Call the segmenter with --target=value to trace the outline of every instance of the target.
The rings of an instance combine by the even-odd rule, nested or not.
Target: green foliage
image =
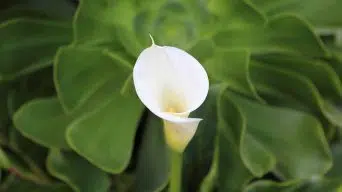
[[[150,192],[167,190],[169,177],[169,152],[165,144],[161,120],[145,109],[133,91],[132,68],[139,53],[151,44],[149,34],[153,36],[157,44],[175,46],[185,50],[196,57],[207,71],[211,82],[209,94],[203,105],[190,116],[203,118],[194,137],[185,151],[183,161],[183,191],[262,192],[272,191],[301,192],[342,191],[342,53],[341,34],[342,22],[341,1],[327,0],[174,0],[139,1],[131,0],[82,0],[78,1],[60,0],[8,0],[0,3],[0,162],[1,169],[0,191],[54,191],[58,192],[75,191],[82,192],[133,191]]]

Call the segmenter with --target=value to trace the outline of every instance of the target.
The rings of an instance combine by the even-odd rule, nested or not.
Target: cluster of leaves
[[[231,191],[235,192],[282,191],[292,192],[337,191],[342,189],[342,33],[342,1],[330,0],[155,0],[136,1],[132,0],[82,0],[78,2],[65,0],[14,0],[1,2],[0,24],[0,145],[1,180],[0,191],[78,191],[82,192],[131,191],[162,191],[167,189],[169,167],[168,150],[165,144],[160,120],[144,109],[133,90],[131,71],[136,58],[143,49],[151,44],[148,34],[152,34],[157,44],[174,46],[184,49],[197,58],[205,67],[210,77],[211,87],[207,100],[193,115],[204,119],[184,155],[183,184],[184,191]]]

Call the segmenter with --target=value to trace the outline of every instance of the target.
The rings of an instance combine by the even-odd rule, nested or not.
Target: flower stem
[[[170,181],[169,192],[181,192],[182,171],[182,153],[172,150],[171,151],[171,170]]]

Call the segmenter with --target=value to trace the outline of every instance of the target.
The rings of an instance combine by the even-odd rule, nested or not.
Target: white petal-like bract
[[[159,46],[154,44],[141,52],[135,64],[133,71],[133,75],[134,85],[138,96],[144,105],[152,112],[164,120],[164,128],[167,144],[173,149],[177,151],[182,152],[193,136],[201,119],[192,118],[188,118],[189,113],[197,109],[204,101],[208,93],[209,87],[209,82],[207,74],[205,70],[202,66],[196,59],[186,52],[178,48],[166,46]]]

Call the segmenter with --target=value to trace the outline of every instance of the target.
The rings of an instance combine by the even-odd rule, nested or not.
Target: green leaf
[[[271,181],[262,180],[253,183],[247,187],[245,188],[244,192],[275,192],[273,191],[282,192],[296,192],[300,186],[300,184],[299,183],[291,182],[278,183]]]
[[[11,118],[14,114],[24,103],[25,103],[33,99],[39,98],[54,97],[56,94],[54,86],[53,77],[53,71],[52,67],[48,67],[33,73],[30,75],[21,77],[9,85],[6,102],[8,110],[7,112]]]
[[[199,61],[203,64],[206,64],[207,61],[206,60],[211,58],[214,53],[216,53],[215,45],[214,44],[212,40],[206,39],[205,40],[201,40],[196,43],[191,47],[190,47],[188,52],[193,56]]]
[[[308,192],[323,192],[321,191],[341,192],[342,188],[342,183],[340,179],[334,179],[318,178],[320,179],[315,179],[312,181],[307,183],[307,185],[303,187],[304,188],[299,191]]]
[[[340,50],[337,48],[331,48],[330,51],[331,51],[333,56],[332,57],[329,61],[330,66],[333,68],[338,75],[341,81],[342,79],[342,50]]]
[[[313,32],[307,24],[297,17],[290,15],[279,15],[266,20],[265,16],[249,3],[244,1],[234,0],[222,1],[224,0],[211,0],[208,5],[209,9],[218,19],[214,20],[211,28],[213,41],[218,48],[231,49],[249,49],[252,53],[269,52],[282,52],[308,55],[311,56],[324,56],[328,54],[324,48],[322,42],[315,36]],[[222,24],[224,23],[229,23],[229,25]]]
[[[141,192],[154,191],[160,191],[167,185],[169,177],[169,150],[166,145],[164,138],[162,120],[151,113],[148,113],[146,122],[144,126],[145,130],[142,137],[142,141],[137,159],[137,165],[136,178],[135,191]]]
[[[3,168],[9,168],[10,166],[10,161],[7,156],[4,150],[0,148],[0,167]]]
[[[75,8],[75,6],[73,2],[66,0],[51,0],[47,1],[33,0],[28,0],[30,1],[24,0],[14,0],[17,1],[16,6],[17,7],[19,7],[33,10],[43,12],[47,15],[49,15],[51,18],[60,19],[70,20],[74,14]]]
[[[240,146],[240,140],[245,133],[246,124],[244,118],[238,108],[229,100],[223,96],[223,92],[227,89],[224,87],[220,87],[220,91],[216,99],[215,105],[216,107],[215,118],[217,122],[217,129],[214,156],[210,170],[208,174],[203,181],[201,188],[201,192],[214,191],[231,191],[236,192],[241,190],[246,183],[253,178],[253,174],[247,169],[241,157]],[[206,129],[211,129],[215,128],[210,124],[206,124]]]
[[[321,94],[327,97],[331,97],[335,99],[335,100],[339,100],[342,96],[342,87],[341,82],[337,74],[331,66],[326,62],[321,61],[308,58],[295,56],[291,55],[292,56],[281,54],[269,54],[265,55],[255,56],[255,59],[269,66],[273,66],[279,69],[283,69],[291,71],[297,73],[310,79],[317,88]]]
[[[323,46],[323,44],[320,40],[313,32],[306,23],[297,17],[290,15],[279,15],[268,20],[268,22],[264,25],[253,26],[248,28],[242,27],[231,27],[219,30],[213,37],[214,42],[218,48],[227,49],[248,49],[253,53],[278,52],[295,54],[299,54],[318,57],[319,56],[323,57],[328,56],[328,53]]]
[[[75,151],[99,167],[109,172],[118,173],[124,170],[128,163],[131,155],[136,128],[142,112],[142,105],[135,95],[128,93],[132,87],[131,68],[127,61],[123,59],[118,55],[97,49],[64,47],[60,50],[56,57],[55,70],[55,79],[58,95],[64,107],[67,112],[76,114],[90,112],[85,116],[77,119],[68,127],[67,136],[68,142]],[[89,145],[89,140],[93,142]]]
[[[19,109],[14,116],[14,122],[19,131],[32,140],[47,147],[63,148],[68,149],[69,145],[65,142],[65,133],[67,128],[67,136],[68,142],[75,151],[84,156],[93,163],[103,169],[112,172],[121,172],[128,164],[131,154],[135,132],[142,108],[141,104],[135,97],[127,96],[123,96],[117,92],[107,105],[85,116],[80,116],[81,112],[70,115],[65,115],[58,100],[54,98],[50,99],[45,99],[35,100],[26,104]],[[92,147],[89,147],[88,140],[92,140]],[[75,119],[72,124],[70,124],[74,117],[80,117]],[[123,120],[126,118],[130,118],[130,120]],[[131,118],[137,120],[133,122]],[[114,123],[116,126],[113,130]],[[121,109],[125,109],[123,113]],[[102,149],[100,152],[98,149]]]
[[[150,1],[150,6],[144,5],[138,7],[144,7],[140,13],[134,18],[133,23],[141,22],[144,24],[135,24],[134,31],[137,37],[140,37],[142,44],[147,46],[151,43],[145,40],[149,40],[145,37],[150,33],[152,34],[158,44],[178,47],[186,50],[204,34],[207,30],[203,25],[208,19],[207,14],[202,16],[204,9],[200,6],[204,6],[200,2],[191,0],[185,1],[164,1],[157,3]]]
[[[142,107],[139,100],[136,99],[135,96],[124,96],[119,93],[114,94],[116,95],[112,95],[112,99],[107,105],[84,116],[75,120],[68,128],[67,133],[67,139],[71,148],[94,164],[107,172],[118,173],[122,172],[128,164],[130,159],[133,146],[134,138],[136,129],[141,115]]]
[[[330,98],[323,98],[313,83],[307,78],[297,73],[292,72],[287,70],[282,70],[273,66],[268,66],[261,63],[255,62],[251,62],[251,77],[252,81],[260,95],[267,95],[272,97],[274,103],[293,108],[298,109],[315,114],[319,112],[325,116],[330,122],[336,125],[342,125],[341,116],[341,111],[337,109],[337,107],[331,103]]]
[[[67,134],[67,139],[71,148],[94,164],[107,172],[116,173],[122,172],[128,164],[131,156],[135,134],[136,129],[142,112],[142,106],[139,100],[134,96],[128,95],[124,96],[119,93],[112,94],[112,99],[107,105],[96,110],[82,117],[77,119],[68,127]]]
[[[67,125],[71,122],[72,118],[65,115],[63,110],[57,98],[49,98],[47,99],[36,99],[23,105],[18,111],[14,114],[13,119],[15,127],[25,136],[38,143],[46,147],[51,147],[68,149],[69,147],[65,139],[65,133]]]
[[[240,143],[240,154],[243,161],[246,167],[250,170],[253,175],[257,177],[261,177],[267,173],[275,168],[276,160],[276,158],[267,147],[250,133],[248,133],[248,129],[241,134]]]
[[[214,154],[215,144],[215,140],[217,129],[217,105],[218,99],[222,91],[222,87],[217,85],[212,85],[209,90],[208,95],[205,101],[197,110],[193,112],[190,116],[196,118],[201,118],[203,119],[200,123],[193,138],[185,150],[183,157],[183,181],[184,191],[198,191],[199,185],[204,178],[207,174],[210,168]]]
[[[11,174],[38,184],[46,184],[50,181],[45,177],[46,176],[39,173],[38,173],[37,169],[33,169],[33,165],[32,167],[29,161],[28,163],[27,157],[23,157],[21,156],[22,154],[12,151],[6,150],[6,151],[2,148],[0,148],[1,153],[0,158],[0,168],[6,170]],[[1,188],[0,186],[0,190],[1,192]]]
[[[25,180],[20,178],[14,177],[14,175],[10,175],[4,183],[0,186],[0,190],[2,191],[15,192],[24,192],[22,191],[29,192],[48,192],[46,191],[53,192],[72,192],[72,191],[66,184],[58,183],[44,184],[44,185],[33,183],[35,182]]]
[[[134,191],[135,185],[134,186],[135,178],[135,173],[128,171],[121,174],[114,175],[111,177],[111,181],[110,192],[120,191],[127,192]]]
[[[58,47],[71,41],[71,28],[69,23],[53,21],[49,21],[26,19],[16,19],[5,22],[0,25],[0,47],[0,62],[2,63],[0,70],[1,79],[5,80],[9,80],[21,75],[29,73],[51,65],[53,58]]]
[[[77,109],[85,110],[84,108],[92,110],[108,102],[113,96],[119,92],[125,92],[126,85],[131,79],[132,68],[128,61],[127,61],[118,55],[110,53],[109,52],[96,49],[65,47],[58,51],[54,68],[55,72],[55,84],[59,98],[66,112],[71,112]]]
[[[6,136],[1,144],[0,153],[0,167],[10,173],[18,176],[25,179],[36,183],[43,184],[49,183],[49,178],[44,170],[45,159],[47,154],[46,149],[40,146],[33,143],[26,138],[23,137],[17,130],[12,127],[9,127]]]
[[[37,11],[25,8],[13,6],[7,9],[1,11],[0,16],[0,21],[2,22],[15,18],[20,18],[27,17],[32,19],[34,18],[39,19],[44,18],[48,18],[48,16],[44,13]]]
[[[331,192],[340,192],[341,188],[340,187],[342,186],[340,181],[334,180],[330,180],[322,178],[323,179],[313,179],[310,181],[304,181],[300,182],[296,181],[284,182],[278,183],[270,181],[264,180],[258,181],[251,184],[246,188],[245,188],[244,192],[275,192],[273,191],[282,192],[324,192],[322,191]]]
[[[58,100],[54,98],[50,99],[45,99],[35,100],[26,104],[19,109],[14,116],[14,122],[17,128],[22,134],[36,142],[48,147],[64,148],[68,150],[69,146],[65,140],[65,132],[67,128],[67,134],[68,142],[74,150],[84,156],[93,163],[103,169],[112,172],[121,172],[127,165],[131,155],[137,122],[139,119],[142,107],[137,99],[130,96],[123,96],[119,94],[113,96],[112,100],[105,106],[88,115],[77,118],[70,124],[74,117],[79,117],[78,114],[69,116],[65,115]],[[88,140],[92,140],[92,147],[89,147]],[[130,118],[130,120],[123,120],[126,118]],[[131,118],[136,119],[136,121],[132,121]],[[113,130],[114,123],[116,126]],[[121,111],[124,107],[124,112]],[[98,149],[102,149],[100,152]]]
[[[132,87],[131,68],[127,61],[123,59],[118,55],[97,49],[64,47],[60,50],[56,57],[55,70],[55,81],[58,94],[64,108],[67,112],[76,114],[90,112],[86,116],[76,119],[68,128],[67,134],[68,142],[75,151],[99,167],[109,172],[117,173],[123,171],[129,161],[131,154],[135,132],[143,108],[140,102],[134,94],[130,93]],[[92,144],[90,146],[88,140],[92,140]]]
[[[218,102],[219,108],[219,125],[218,146],[219,150],[218,173],[218,181],[219,191],[240,191],[245,184],[253,177],[252,173],[246,167],[244,162],[242,158],[240,149],[242,141],[240,140],[245,133],[246,127],[246,123],[243,116],[238,108],[232,103],[221,95],[219,103]]]
[[[68,184],[75,192],[92,192],[96,191],[100,192],[104,192],[108,191],[110,183],[108,175],[88,162],[84,159],[74,153],[70,152],[63,152],[59,150],[50,150],[50,152],[47,161],[47,168],[52,175],[62,180]]]
[[[288,1],[280,0],[248,0],[252,3],[259,9],[263,12],[270,16],[285,13],[290,13],[298,15],[307,19],[311,23],[319,27],[338,27],[342,26],[342,14],[339,8],[342,6],[342,2],[337,0],[287,0]]]
[[[9,132],[9,139],[7,147],[13,152],[19,156],[27,166],[32,173],[38,177],[42,182],[47,182],[49,181],[49,177],[47,175],[45,171],[45,162],[47,155],[47,149],[41,146],[34,143],[20,134],[14,127],[10,127]]]
[[[241,29],[258,25],[263,25],[266,21],[265,16],[258,10],[245,1],[243,0],[212,0],[208,2],[208,8],[210,12],[216,16],[218,21],[224,23],[230,23],[229,25],[223,26],[216,26],[220,28]]]
[[[333,167],[331,168],[327,174],[327,176],[328,178],[339,179],[341,183],[341,187],[342,185],[342,164],[340,163],[342,160],[342,142],[340,142],[332,146],[333,163]]]
[[[70,1],[66,0],[52,0],[48,1],[32,0],[13,0],[7,9],[1,11],[0,16],[0,20],[4,20],[16,18],[20,18],[27,17],[32,18],[43,19],[41,18],[47,19],[70,20],[74,14],[75,8],[74,4]]]
[[[107,41],[113,41],[113,45],[117,44],[118,40],[115,40],[115,25],[114,20],[112,16],[113,12],[111,14],[110,9],[112,7],[106,7],[110,4],[106,1],[102,1],[98,3],[94,4],[87,0],[81,0],[75,15],[74,20],[74,43],[82,45],[83,44],[90,44],[94,45],[103,43],[107,43]]]
[[[286,178],[310,178],[314,176],[320,176],[326,173],[330,168],[332,164],[331,154],[320,123],[313,117],[307,114],[297,111],[289,109],[262,105],[243,98],[233,93],[227,92],[229,98],[236,103],[245,117],[247,122],[247,132],[251,135],[270,152],[276,159],[277,172],[282,176]],[[255,162],[259,157],[258,153],[248,157],[250,162]]]
[[[136,58],[143,48],[151,44],[149,37],[149,32],[153,36],[157,44],[177,45],[177,47],[186,48],[196,41],[199,36],[201,19],[207,20],[204,18],[200,18],[202,10],[201,4],[194,1],[157,1],[159,2],[151,1],[142,3],[131,1],[127,1],[109,2],[105,0],[101,0],[95,5],[89,0],[82,0],[76,14],[75,23],[75,44],[80,45],[94,46],[104,48],[108,48],[114,52],[121,52],[123,47],[127,53]]]
[[[80,3],[76,12],[74,19],[74,45],[97,47],[104,48],[108,48],[112,51],[118,52],[122,52],[125,47],[128,51],[128,52],[136,56],[138,52],[136,51],[132,51],[128,46],[132,46],[131,43],[135,47],[139,46],[138,41],[131,40],[131,38],[135,37],[131,35],[130,31],[126,30],[122,27],[118,26],[118,23],[126,21],[130,19],[134,13],[134,9],[130,7],[131,1],[117,2],[109,2],[105,0],[100,0],[95,4],[90,0],[80,0]],[[133,23],[127,23],[128,25]],[[131,37],[129,38],[129,34]]]
[[[232,89],[256,99],[262,100],[257,93],[250,79],[249,68],[250,56],[249,52],[245,51],[216,51],[204,64],[205,69],[207,70],[208,74],[213,80],[226,83]]]
[[[108,13],[112,15],[114,19],[112,21],[115,25],[115,32],[117,41],[124,47],[125,51],[135,57],[137,57],[143,48],[141,44],[138,40],[136,36],[134,28],[137,22],[137,20],[140,15],[138,17],[138,8],[133,4],[136,2],[130,1],[119,1],[121,2],[110,3],[112,4],[107,3],[106,11],[107,9]],[[98,9],[99,12],[102,12],[102,9]],[[121,17],[120,15],[125,15],[125,17]],[[140,25],[145,23],[146,22],[141,22]],[[146,33],[146,39],[149,39]],[[87,0],[90,2],[92,1]]]

